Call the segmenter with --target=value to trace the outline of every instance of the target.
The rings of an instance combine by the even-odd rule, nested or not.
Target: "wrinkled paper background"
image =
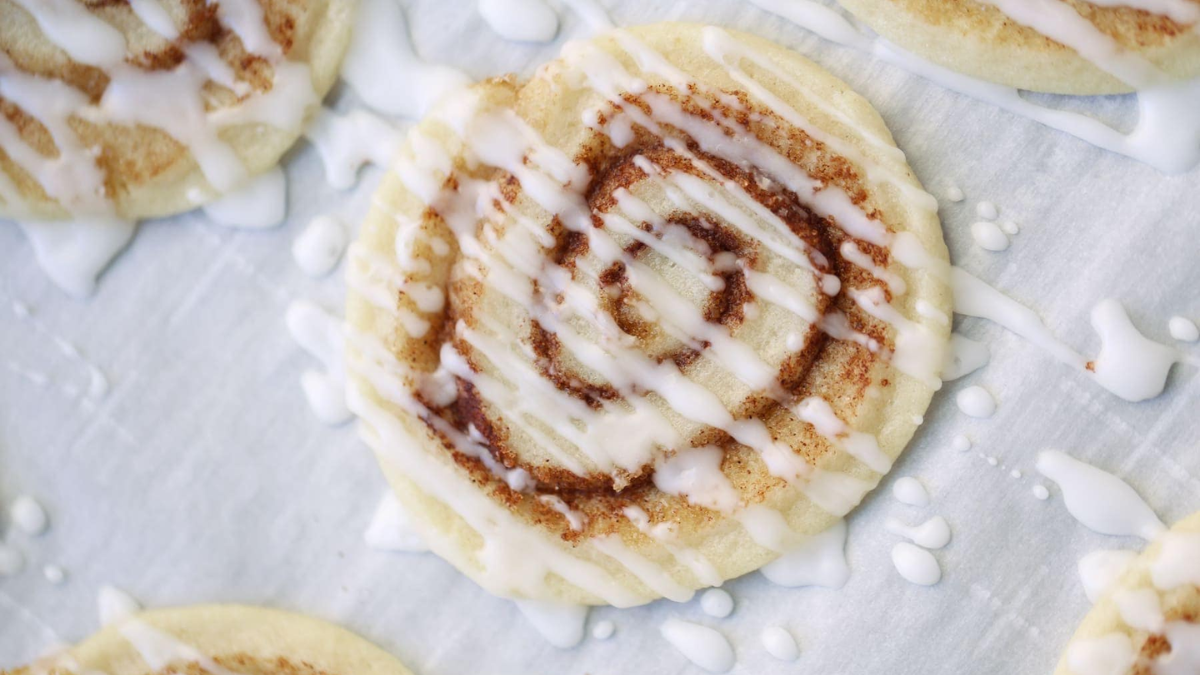
[[[335,213],[352,220],[363,213],[378,172],[367,173],[355,192],[328,189],[314,149],[302,143],[287,157],[289,220],[277,231],[249,232],[218,228],[197,212],[146,225],[88,302],[73,301],[47,281],[17,227],[0,222],[0,366],[17,364],[50,376],[44,388],[0,367],[0,502],[28,492],[48,507],[53,527],[38,539],[2,530],[29,560],[24,573],[0,580],[0,667],[30,660],[54,640],[75,642],[98,628],[95,598],[101,584],[116,584],[150,606],[216,602],[255,603],[301,611],[346,625],[393,652],[420,674],[700,672],[659,637],[658,624],[673,615],[716,627],[732,640],[739,658],[734,673],[1048,673],[1088,606],[1074,569],[1080,556],[1097,548],[1135,548],[1141,542],[1092,534],[1068,516],[1057,488],[1047,503],[1033,498],[1035,454],[1046,447],[1063,448],[1129,480],[1168,523],[1200,508],[1200,381],[1193,366],[1176,366],[1165,395],[1140,405],[1123,402],[996,326],[965,319],[958,329],[992,345],[991,365],[943,389],[892,477],[918,475],[934,497],[929,508],[906,507],[891,497],[889,480],[851,516],[847,552],[854,575],[842,590],[779,588],[755,574],[725,584],[738,603],[733,617],[719,621],[703,614],[697,601],[591,613],[618,624],[615,637],[562,651],[547,644],[507,601],[491,597],[431,554],[388,554],[364,546],[362,534],[386,485],[352,427],[324,428],[310,414],[297,383],[302,371],[318,365],[290,339],[282,318],[290,300],[310,297],[333,311],[341,308],[341,273],[321,282],[307,279],[291,260],[290,243],[314,214]],[[968,194],[963,204],[943,203],[942,218],[954,261],[1036,308],[1060,337],[1087,354],[1099,345],[1087,322],[1090,306],[1109,295],[1123,301],[1145,334],[1170,344],[1165,322],[1174,313],[1200,318],[1200,171],[1171,177],[836,46],[741,1],[657,2],[603,0],[615,20],[625,25],[677,18],[744,29],[794,47],[844,79],[880,110],[920,178],[935,195],[954,182]],[[559,39],[549,46],[507,43],[488,29],[468,1],[407,0],[418,54],[482,77],[513,71],[525,74],[587,28],[565,8]],[[918,523],[938,513],[951,522],[954,541],[938,553],[945,579],[930,589],[903,582],[892,567],[886,517]],[[986,198],[1022,227],[1008,252],[990,254],[972,245],[973,204]],[[112,380],[112,392],[92,406],[62,390],[87,387],[87,370],[56,347],[54,335],[71,342]],[[995,394],[1000,409],[989,421],[966,418],[952,402],[955,391],[977,382]],[[776,661],[764,651],[759,635],[769,625],[784,625],[798,638],[803,654],[794,664]],[[1054,102],[1128,122],[1136,113],[1130,96]],[[40,573],[47,562],[67,569],[66,583],[54,587]],[[963,432],[977,444],[968,454],[952,450],[949,439]],[[32,321],[9,312],[13,300],[33,308]],[[340,90],[333,98],[344,108],[353,97]],[[989,466],[976,452],[996,457],[1003,468]]]

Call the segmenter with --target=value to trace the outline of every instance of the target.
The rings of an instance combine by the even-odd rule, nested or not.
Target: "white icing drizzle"
[[[1113,601],[1117,608],[1124,623],[1133,628],[1153,633],[1161,633],[1164,627],[1165,621],[1159,596],[1156,590],[1151,588],[1129,590],[1125,589],[1115,591],[1112,596]]]
[[[1136,552],[1125,550],[1097,550],[1086,555],[1080,559],[1077,567],[1081,583],[1088,598],[1092,603],[1096,603],[1137,557]]]
[[[1183,173],[1200,163],[1200,118],[1193,113],[1200,105],[1200,79],[1174,81],[1135,54],[1116,48],[1110,39],[1065,4],[1054,0],[988,0],[1011,17],[1069,46],[1101,68],[1113,74],[1138,90],[1139,121],[1127,134],[1084,114],[1047,108],[1023,98],[1016,89],[971,78],[926,61],[884,40],[865,35],[836,11],[813,0],[751,0],[754,4],[784,17],[833,42],[867,53],[947,88],[991,104],[1076,137],[1095,146],[1133,158],[1165,172]]]
[[[366,544],[372,548],[380,551],[423,552],[430,550],[425,540],[414,530],[408,515],[392,491],[388,490],[381,499],[363,536]]]
[[[514,600],[516,606],[533,627],[553,646],[564,649],[572,648],[582,641],[589,611],[589,607],[581,605],[574,605],[532,600]]]
[[[1185,342],[1193,342],[1200,341],[1200,329],[1195,322],[1185,317],[1176,315],[1169,318],[1168,327],[1171,337],[1177,340]]]
[[[311,220],[302,232],[293,242],[292,253],[297,266],[309,277],[318,278],[327,275],[336,267],[342,256],[348,243],[348,233],[346,227],[335,218],[325,215],[319,215]]]
[[[927,506],[930,502],[930,497],[924,486],[915,478],[906,476],[896,480],[892,489],[894,497],[899,501],[905,504],[915,506]]]
[[[847,529],[844,519],[822,533],[807,538],[761,569],[763,576],[776,585],[787,587],[818,586],[829,588],[841,588],[849,578],[850,570],[844,553]]]
[[[942,372],[942,381],[952,381],[965,376],[985,366],[990,360],[990,351],[987,344],[970,339],[958,333],[952,333],[951,338],[951,347],[947,355],[947,359]]]
[[[941,569],[935,557],[927,550],[908,542],[900,542],[894,546],[891,555],[894,566],[903,578],[913,584],[925,586],[930,586],[939,582],[941,578]]]
[[[242,187],[232,190],[219,198],[201,206],[206,215],[218,224],[231,227],[250,229],[268,229],[282,224],[286,215],[287,189],[286,176],[281,168],[276,167],[252,179]]]
[[[975,385],[960,390],[955,397],[956,403],[961,412],[971,417],[978,418],[990,418],[996,411],[996,402],[990,393],[981,386]]]
[[[782,661],[794,661],[801,655],[795,639],[788,630],[780,626],[769,626],[761,633],[761,640],[765,650],[772,656]]]
[[[100,624],[104,626],[123,621],[131,617],[142,609],[140,604],[126,592],[111,585],[103,585],[97,593],[97,607]]]
[[[389,165],[402,143],[402,135],[397,127],[387,120],[364,109],[356,109],[342,115],[323,107],[305,131],[305,135],[316,148],[325,168],[326,178],[331,187],[341,190],[348,189],[356,182],[358,170],[367,163],[383,168]]]
[[[137,229],[135,223],[107,217],[81,219],[70,221],[53,221],[43,222],[23,221],[19,223],[32,245],[38,262],[53,282],[66,292],[77,298],[88,297],[94,293],[98,276],[128,244]]]
[[[44,533],[48,528],[49,520],[45,510],[39,502],[27,495],[21,495],[12,501],[10,508],[10,514],[13,524],[24,533],[35,536]]]
[[[361,0],[353,29],[354,37],[343,62],[342,77],[368,106],[382,113],[416,119],[424,115],[434,103],[449,92],[470,84],[470,79],[463,73],[445,66],[426,64],[417,57],[411,44],[406,18],[399,4],[393,0]]]
[[[217,664],[214,660],[197,649],[164,631],[136,619],[130,619],[121,622],[116,629],[136,651],[152,672],[158,672],[166,669],[173,664],[181,662],[198,664],[202,669],[213,675],[236,675],[233,672]]]
[[[1155,586],[1163,591],[1169,591],[1186,584],[1200,586],[1200,533],[1170,532],[1163,536],[1161,550],[1157,558],[1150,566],[1151,577]]]
[[[1101,534],[1135,536],[1151,541],[1167,530],[1153,511],[1129,485],[1115,476],[1056,450],[1047,450],[1039,454],[1036,467],[1041,474],[1058,484],[1063,494],[1063,500],[1070,514],[1088,528]]]
[[[558,30],[558,17],[554,10],[542,0],[479,0],[478,7],[479,13],[493,30],[502,37],[509,40],[523,42],[547,42],[553,40]]]
[[[1121,632],[1115,632],[1100,637],[1086,639],[1071,645],[1068,649],[1066,660],[1069,669],[1076,675],[1121,675],[1128,672],[1137,660],[1130,636]]]
[[[734,651],[728,640],[724,635],[712,628],[674,618],[670,618],[660,626],[660,632],[665,639],[691,662],[697,666],[711,673],[725,673],[732,669],[736,661]]]
[[[725,590],[718,588],[714,588],[706,591],[701,595],[700,601],[702,610],[708,615],[717,618],[726,618],[734,611],[734,601],[731,595]]]
[[[331,425],[346,423],[352,416],[346,403],[343,355],[344,336],[341,322],[311,302],[299,300],[289,304],[286,316],[286,322],[291,335],[301,347],[324,365],[325,371],[307,370],[301,376],[301,387],[313,412],[321,422]]]
[[[947,522],[942,516],[936,516],[917,526],[909,526],[895,518],[889,518],[885,523],[885,528],[890,532],[908,539],[922,548],[931,549],[940,549],[946,546],[951,538],[951,531]]]

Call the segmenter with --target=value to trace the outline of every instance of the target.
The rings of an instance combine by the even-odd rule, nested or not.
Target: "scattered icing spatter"
[[[930,502],[930,498],[928,493],[922,484],[916,479],[912,477],[902,477],[895,481],[892,491],[895,498],[899,501],[905,504],[915,506],[927,506]]]
[[[292,302],[287,311],[286,320],[290,332],[298,344],[325,366],[325,371],[308,370],[302,374],[301,386],[310,407],[321,422],[330,425],[338,425],[349,421],[353,417],[346,404],[345,375],[343,360],[343,348],[344,340],[341,322],[324,310],[309,301],[299,300]]]
[[[39,502],[27,495],[22,495],[13,500],[10,509],[11,517],[14,525],[23,532],[30,535],[39,535],[45,532],[49,524],[49,520],[45,510]]]
[[[963,389],[958,392],[955,398],[958,408],[966,415],[976,418],[989,418],[996,412],[996,401],[987,390],[980,386],[975,385]]]
[[[963,191],[955,185],[948,185],[945,189],[943,193],[944,198],[949,201],[955,203],[962,202],[965,198]]]
[[[553,646],[565,649],[578,645],[583,639],[589,608],[582,605],[572,605],[532,600],[514,600],[516,606],[534,628]]]
[[[42,570],[44,578],[50,583],[54,585],[61,585],[65,580],[66,576],[66,572],[60,565],[48,564],[44,566]]]
[[[734,650],[726,637],[718,631],[708,627],[674,618],[670,618],[659,627],[663,637],[692,663],[711,673],[724,673],[732,669],[736,661]]]
[[[607,620],[603,620],[596,623],[592,630],[592,635],[595,639],[602,640],[606,640],[610,638],[614,635],[616,628],[614,622]]]
[[[979,217],[992,222],[998,218],[999,212],[994,203],[986,201],[981,201],[976,206],[976,213]]]
[[[1093,603],[1097,602],[1111,586],[1123,573],[1137,556],[1136,552],[1125,550],[1097,550],[1086,555],[1079,560],[1077,568],[1081,583],[1088,599]]]
[[[1017,235],[1020,231],[1020,226],[1015,222],[1010,220],[1002,221],[999,226],[1004,233],[1011,236]]]
[[[1102,343],[1099,355],[1091,362],[1053,335],[1035,312],[960,268],[954,267],[951,274],[956,313],[990,320],[1015,333],[1069,366],[1092,376],[1096,383],[1123,399],[1135,402],[1152,398],[1162,393],[1172,365],[1182,360],[1182,355],[1174,349],[1145,338],[1133,325],[1120,303],[1110,299],[1102,301],[1094,307],[1090,320]]]
[[[952,333],[951,338],[951,348],[948,352],[942,375],[943,381],[952,381],[965,376],[985,366],[990,360],[990,351],[987,344],[970,339],[958,333]]]
[[[318,151],[324,165],[327,182],[335,189],[344,190],[354,186],[360,168],[367,164],[383,167],[388,166],[402,144],[402,134],[394,124],[366,110],[356,109],[343,115],[323,107],[304,133]]]
[[[8,544],[0,541],[0,577],[12,576],[21,572],[24,568],[25,561],[23,556],[19,550]]]
[[[281,167],[276,167],[252,179],[242,187],[232,190],[221,197],[202,206],[204,213],[213,221],[223,226],[248,229],[269,229],[282,224],[286,216],[287,196],[287,178]]]
[[[1001,252],[1007,250],[1010,244],[1009,238],[997,223],[987,220],[974,222],[970,227],[972,237],[977,245],[985,250],[993,252]]]
[[[1184,342],[1193,342],[1200,341],[1200,329],[1194,321],[1182,316],[1174,316],[1169,319],[1168,326],[1169,332],[1172,338]]]
[[[829,588],[841,588],[849,578],[850,570],[845,557],[846,525],[844,520],[827,530],[804,540],[801,544],[760,569],[763,576],[773,583],[785,587],[819,586]]]
[[[141,605],[134,598],[124,591],[110,585],[104,585],[99,590],[97,596],[97,606],[100,624],[106,626],[131,617],[142,609]]]
[[[480,14],[492,29],[504,39],[521,42],[547,42],[553,40],[558,31],[558,17],[555,11],[542,0],[479,0],[478,7]]]
[[[136,224],[130,221],[102,218],[81,218],[70,221],[50,221],[46,222],[24,221],[19,223],[33,247],[36,258],[48,277],[65,292],[77,298],[86,298],[94,293],[98,277],[130,242],[136,230]]]
[[[337,266],[348,244],[348,233],[346,227],[334,217],[321,215],[312,219],[308,225],[293,242],[292,253],[297,266],[309,277],[318,278],[325,276]]]
[[[717,618],[726,618],[733,612],[734,606],[734,601],[731,595],[727,591],[718,588],[714,588],[703,593],[700,600],[702,609],[707,615]]]
[[[1095,146],[1130,157],[1167,173],[1184,173],[1200,163],[1200,117],[1193,113],[1200,105],[1200,78],[1184,81],[1175,81],[1136,55],[1138,77],[1131,77],[1129,72],[1115,72],[1114,62],[1127,60],[1131,56],[1112,46],[1110,38],[1076,14],[1071,26],[1062,25],[1062,13],[1054,11],[1059,3],[1020,3],[1037,20],[1022,22],[1066,45],[1124,81],[1138,91],[1139,119],[1133,129],[1127,132],[1108,126],[1085,114],[1047,108],[1024,98],[1017,89],[980,80],[955,72],[920,58],[885,40],[863,33],[834,9],[813,0],[752,0],[753,4],[791,20],[824,38],[876,57],[952,90],[988,103],[1076,137]],[[1018,5],[992,2],[1006,13]]]
[[[448,92],[470,84],[470,77],[452,68],[424,63],[414,54],[405,17],[399,4],[393,0],[360,0],[353,39],[343,62],[342,77],[368,106],[380,112],[414,119],[423,116],[435,102]]]
[[[965,452],[971,449],[972,445],[971,441],[967,436],[959,434],[952,439],[952,447],[959,452]]]
[[[1101,341],[1101,349],[1091,364],[1097,383],[1128,401],[1141,401],[1156,397],[1163,391],[1171,367],[1180,360],[1180,353],[1174,349],[1148,339],[1139,332],[1120,303],[1109,298],[1096,305],[1091,314],[1091,322]]]
[[[1154,512],[1128,484],[1111,474],[1056,450],[1047,450],[1039,454],[1036,467],[1041,474],[1058,484],[1063,494],[1063,500],[1070,514],[1088,528],[1101,534],[1135,536],[1151,541],[1165,531],[1166,527]]]
[[[941,578],[941,569],[935,557],[927,550],[909,542],[900,542],[895,545],[892,551],[891,556],[894,566],[903,578],[913,584],[928,586],[938,583]]]
[[[1035,484],[1031,489],[1033,496],[1040,501],[1044,501],[1048,499],[1050,495],[1048,488],[1046,486],[1039,484]]]
[[[951,538],[951,530],[946,520],[941,516],[934,516],[920,525],[910,526],[895,518],[889,518],[885,523],[885,529],[892,533],[906,538],[922,548],[929,549],[941,549],[949,543]]]
[[[430,550],[423,538],[413,530],[408,516],[392,491],[388,490],[380,501],[370,523],[364,533],[364,542],[373,549],[384,551],[415,552],[424,552]]]
[[[780,626],[769,626],[761,633],[761,640],[765,650],[775,658],[785,661],[795,661],[800,655],[799,648],[793,635],[786,629]]]

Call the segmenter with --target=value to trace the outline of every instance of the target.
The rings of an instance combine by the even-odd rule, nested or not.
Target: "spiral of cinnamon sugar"
[[[946,252],[933,202],[916,181],[877,113],[841,82],[793,52],[750,35],[696,25],[659,23],[570,44],[529,81],[494,79],[450,96],[414,130],[376,197],[350,259],[347,343],[350,403],[396,492],[433,550],[497,595],[628,607],[660,597],[683,600],[697,589],[756,569],[846,515],[890,467],[915,430],[939,380],[950,313]]]
[[[837,0],[851,13],[881,36],[937,64],[977,78],[1025,90],[1072,95],[1116,94],[1162,86],[1175,81],[1200,77],[1200,0]]]

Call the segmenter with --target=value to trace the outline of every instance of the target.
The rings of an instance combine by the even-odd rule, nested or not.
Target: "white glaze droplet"
[[[66,574],[64,569],[60,566],[52,564],[48,564],[43,567],[43,576],[48,582],[54,585],[62,584],[65,580]]]
[[[735,665],[735,655],[732,647],[725,636],[712,628],[674,618],[670,618],[661,625],[660,630],[663,637],[692,663],[711,673],[725,673]]]
[[[14,525],[19,529],[29,535],[39,535],[45,532],[49,522],[46,512],[39,502],[27,495],[21,495],[14,500],[11,506],[11,515]]]
[[[99,618],[101,626],[107,626],[111,624],[131,617],[142,609],[141,605],[134,598],[124,591],[110,585],[104,585],[99,590],[97,596],[97,605]]]
[[[1010,244],[1008,237],[1002,229],[995,222],[987,221],[977,221],[970,226],[972,237],[978,246],[988,251],[999,252],[1006,250]]]
[[[340,222],[329,216],[321,215],[312,219],[302,233],[294,240],[292,248],[293,257],[300,270],[310,277],[318,278],[326,275],[336,267],[344,252],[348,242],[347,230]]]
[[[56,285],[74,297],[82,298],[90,296],[94,292],[98,276],[128,244],[136,230],[136,223],[108,218],[93,218],[69,221],[34,222],[24,221],[19,223],[33,247],[36,258],[45,272]]]
[[[380,501],[370,523],[364,533],[364,540],[371,548],[382,551],[423,552],[429,550],[423,538],[412,528],[411,521],[392,491],[388,490]]]
[[[24,557],[19,550],[8,544],[0,542],[0,577],[4,577],[16,575],[24,569]]]
[[[1095,379],[1102,386],[1125,400],[1136,402],[1156,397],[1164,390],[1169,370],[1179,358],[1179,353],[1174,349],[1150,340],[1142,335],[1133,324],[1122,305],[1114,299],[1106,299],[1093,308],[1091,322],[1101,341],[1101,350],[1093,362]]]
[[[927,550],[908,542],[902,542],[895,545],[891,553],[892,560],[897,570],[904,579],[914,584],[928,586],[938,583],[941,578],[941,569],[935,557]]]
[[[781,626],[769,626],[763,630],[761,637],[762,643],[768,653],[779,660],[788,661],[795,661],[800,655],[799,647],[791,633]]]
[[[965,452],[971,449],[972,443],[968,437],[960,434],[955,436],[952,440],[952,448],[960,452]]]
[[[1031,489],[1034,496],[1039,500],[1045,501],[1049,498],[1050,494],[1048,489],[1043,484],[1036,484]]]
[[[1137,556],[1134,551],[1122,550],[1098,550],[1085,555],[1079,560],[1077,568],[1081,583],[1088,598],[1092,603],[1096,603],[1111,586],[1124,572]]]
[[[582,605],[572,605],[543,601],[523,599],[514,601],[519,610],[536,630],[553,646],[564,649],[572,648],[582,641],[588,614],[589,607]]]
[[[717,618],[726,618],[731,614],[734,608],[734,601],[731,595],[723,589],[715,588],[707,591],[702,595],[700,601],[702,610],[708,615]]]
[[[1194,321],[1182,316],[1174,316],[1169,319],[1168,326],[1169,332],[1172,337],[1177,340],[1187,342],[1193,342],[1200,341],[1200,329]]]
[[[1000,223],[1000,227],[1003,232],[1010,236],[1017,235],[1020,231],[1020,227],[1015,221],[1007,220]]]
[[[989,418],[996,412],[996,402],[989,392],[980,386],[976,385],[965,388],[957,393],[955,398],[958,408],[966,415],[976,418]]]
[[[603,620],[596,623],[592,631],[592,635],[595,639],[602,640],[606,640],[612,637],[615,632],[615,624],[609,620]]]
[[[949,543],[951,538],[951,530],[946,520],[941,516],[936,516],[917,526],[909,526],[895,518],[889,518],[885,523],[885,527],[889,532],[906,538],[919,546],[928,549],[941,549]]]
[[[928,493],[924,487],[917,479],[910,477],[901,477],[893,485],[893,494],[896,499],[902,503],[914,506],[927,506],[930,502],[930,498]]]
[[[970,339],[958,333],[952,333],[951,338],[951,348],[947,353],[947,359],[943,367],[942,381],[953,381],[974,372],[988,363],[990,359],[990,352],[987,344]]]
[[[1134,535],[1150,541],[1167,529],[1152,510],[1128,484],[1115,476],[1056,450],[1048,450],[1039,454],[1036,466],[1040,473],[1058,484],[1063,494],[1063,500],[1072,516],[1091,530],[1108,535]]]
[[[282,224],[286,216],[287,188],[286,176],[281,168],[276,167],[254,178],[241,188],[234,190],[203,206],[203,211],[215,222],[225,226],[249,229],[268,229]]]
[[[955,185],[952,184],[947,186],[944,193],[944,198],[950,202],[957,203],[964,200],[965,196],[962,190]]]
[[[995,220],[998,216],[999,211],[998,210],[994,203],[987,201],[981,201],[976,206],[976,212],[978,216],[986,220]]]
[[[495,32],[505,39],[520,42],[546,42],[553,40],[558,30],[558,17],[554,10],[542,0],[479,0],[479,13]]]
[[[848,579],[850,572],[844,552],[847,530],[845,521],[839,521],[836,525],[821,533],[808,538],[799,545],[761,568],[762,575],[773,583],[785,587],[819,586],[836,589],[842,587]]]

